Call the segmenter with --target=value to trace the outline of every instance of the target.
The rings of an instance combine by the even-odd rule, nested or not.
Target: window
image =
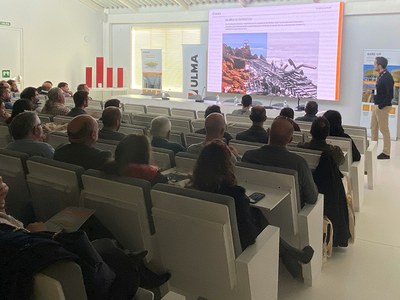
[[[141,49],[162,49],[162,89],[180,92],[183,90],[182,84],[183,80],[182,73],[182,44],[200,44],[200,26],[193,25],[189,26],[150,27],[148,26],[136,26],[132,27],[132,87],[135,89],[142,89],[142,68]]]

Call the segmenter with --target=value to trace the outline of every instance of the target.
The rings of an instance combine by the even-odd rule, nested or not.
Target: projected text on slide
[[[338,100],[341,31],[340,26],[342,10],[340,3],[300,5],[254,8],[219,10],[210,11],[209,20],[208,91],[217,92],[252,94],[334,100]]]

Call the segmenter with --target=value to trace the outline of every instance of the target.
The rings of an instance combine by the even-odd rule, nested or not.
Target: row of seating
[[[96,209],[96,215],[125,247],[136,249],[149,249],[148,259],[162,267],[171,271],[173,275],[169,288],[212,299],[220,299],[222,295],[231,295],[230,299],[266,299],[277,299],[278,243],[279,230],[270,225],[258,238],[257,243],[242,253],[237,252],[237,226],[228,207],[234,207],[233,199],[222,205],[218,195],[164,185],[157,186],[150,192],[149,183],[141,180],[109,177],[97,171],[91,170],[84,172],[78,167],[37,157],[26,159],[26,169],[21,169],[20,174],[27,171],[26,186],[35,191],[32,195],[35,211],[44,218],[50,217],[50,209],[59,210],[62,206],[79,205]],[[235,167],[239,183],[245,185],[245,181],[254,182],[263,178],[265,182],[260,182],[259,188],[279,189],[288,191],[286,196],[269,213],[273,224],[279,225],[284,236],[299,248],[311,243],[316,253],[310,265],[303,266],[303,276],[309,285],[322,268],[321,249],[323,199],[319,199],[316,205],[307,206],[299,212],[297,205],[298,192],[297,185],[297,174],[291,170],[286,175],[279,170],[243,164]],[[18,160],[23,168],[23,159],[3,152],[0,156],[4,167],[3,160]],[[8,170],[1,169],[1,174],[6,174]],[[186,160],[190,154],[182,153]],[[18,188],[24,185],[19,181]],[[35,192],[41,190],[41,195]]]

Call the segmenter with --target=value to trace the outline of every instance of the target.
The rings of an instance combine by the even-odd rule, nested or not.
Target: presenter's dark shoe
[[[383,159],[390,159],[390,155],[384,154],[386,153],[382,153],[378,155],[377,158],[378,159],[382,160]]]

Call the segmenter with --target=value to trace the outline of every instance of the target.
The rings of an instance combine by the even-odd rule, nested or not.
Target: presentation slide
[[[340,58],[343,12],[343,2],[333,3],[275,6],[250,8],[210,10],[209,15],[208,61],[207,90],[211,92],[250,94],[300,98],[309,98],[323,100],[339,100],[340,66]]]

